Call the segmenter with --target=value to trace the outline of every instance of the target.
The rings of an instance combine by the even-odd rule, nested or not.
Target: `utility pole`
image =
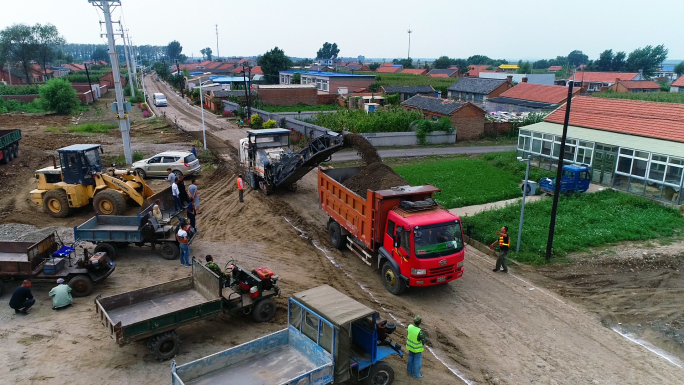
[[[220,59],[219,45],[218,40],[218,26],[216,23],[216,32],[217,48],[217,56],[216,54],[217,59]]]
[[[133,68],[133,75],[134,83],[136,88],[139,88],[138,84],[137,75],[137,66],[135,57],[130,37],[127,32],[128,48],[129,54],[131,59],[131,63]]]
[[[129,58],[129,54],[128,50],[126,46],[126,40],[125,35],[123,29],[120,31],[122,32],[122,36],[124,43],[123,47],[126,60],[126,64],[128,73],[128,75],[131,97],[135,97],[135,87],[133,82],[132,81],[131,67]]]
[[[411,34],[413,31],[410,29],[407,30],[409,38],[408,43],[408,55],[407,59],[410,59],[410,44],[411,38],[410,40]]]
[[[562,172],[564,157],[566,138],[567,140],[567,131],[569,123],[571,103],[573,95],[573,91],[574,81],[569,85],[562,136],[559,152],[557,171],[557,174],[555,180],[555,188],[553,198],[553,202],[547,242],[546,257],[547,262],[550,261],[552,253],[555,228],[557,210],[558,206],[558,201],[560,193]]]
[[[247,111],[248,119],[251,119],[252,114],[251,113],[251,91],[247,79],[251,79],[251,67],[248,67],[249,71],[249,76],[247,77],[246,78],[247,74],[245,71],[245,67],[243,65],[243,79],[245,86],[245,94],[247,106]]]
[[[93,96],[93,101],[95,101],[95,97],[91,81],[89,74],[88,68],[87,67],[87,63],[84,62],[83,64],[85,69],[87,78],[89,85],[91,93]]]
[[[114,34],[112,25],[110,5],[120,6],[120,0],[87,0],[92,4],[103,10],[107,32],[108,43],[108,47],[112,69],[113,80],[115,88],[116,98],[116,106],[120,130],[122,135],[124,154],[127,164],[132,164],[132,152],[130,142],[130,121],[127,113],[124,109],[124,99],[120,76],[118,59],[115,44]]]

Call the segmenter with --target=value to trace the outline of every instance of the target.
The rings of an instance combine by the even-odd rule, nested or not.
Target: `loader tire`
[[[168,331],[170,332],[165,332],[152,337],[149,341],[149,351],[154,357],[161,361],[169,360],[178,354],[181,343],[180,337],[178,335],[175,331]]]
[[[125,212],[126,204],[125,199],[122,194],[114,190],[106,189],[96,194],[93,200],[93,205],[96,212],[103,215],[121,215]]]
[[[66,191],[62,190],[50,190],[45,193],[43,199],[43,204],[45,212],[49,214],[54,217],[60,218],[67,217],[71,212]]]

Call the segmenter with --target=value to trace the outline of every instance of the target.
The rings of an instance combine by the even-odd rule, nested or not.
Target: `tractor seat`
[[[151,214],[149,219],[150,223],[153,228],[156,235],[163,235],[170,231],[172,227],[171,225],[166,225],[164,226],[160,225],[156,218],[153,216]]]

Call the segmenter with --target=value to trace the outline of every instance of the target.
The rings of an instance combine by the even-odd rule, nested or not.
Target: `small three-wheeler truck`
[[[152,286],[107,297],[95,299],[96,310],[101,322],[120,346],[141,340],[147,340],[150,352],[155,357],[160,360],[170,359],[178,353],[181,341],[174,329],[195,321],[217,315],[222,312],[251,314],[256,322],[267,322],[276,315],[276,303],[272,297],[279,295],[280,291],[276,283],[278,278],[266,268],[260,268],[248,271],[230,261],[227,265],[230,271],[226,277],[220,277],[193,258],[191,276]]]
[[[378,313],[327,285],[318,287],[294,294],[289,300],[288,313],[288,328],[182,365],[171,364],[172,385],[202,384],[207,385],[229,384],[310,385],[337,384],[353,378],[366,384],[381,385],[390,385],[394,378],[394,369],[382,359],[392,355],[404,356],[400,346],[391,342],[388,336],[397,329],[394,324],[378,320]]]

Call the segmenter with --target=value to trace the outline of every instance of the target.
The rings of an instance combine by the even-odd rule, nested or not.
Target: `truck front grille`
[[[432,276],[437,275],[441,275],[454,272],[455,266],[456,265],[448,265],[446,266],[432,269],[428,269],[428,275]]]

